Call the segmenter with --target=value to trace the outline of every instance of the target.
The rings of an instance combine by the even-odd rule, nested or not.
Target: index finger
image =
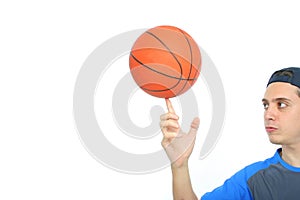
[[[168,112],[176,114],[175,113],[175,111],[170,100],[167,98],[165,99],[168,111]]]

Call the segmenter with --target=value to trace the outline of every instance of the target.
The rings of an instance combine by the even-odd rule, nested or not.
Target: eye
[[[283,102],[278,102],[278,106],[279,108],[283,108],[287,107],[287,104]]]
[[[268,109],[269,105],[267,103],[263,103],[263,106],[265,110]]]

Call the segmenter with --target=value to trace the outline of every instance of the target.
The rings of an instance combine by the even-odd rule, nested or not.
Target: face
[[[264,110],[265,108],[264,117],[264,121],[265,127],[269,137],[270,141],[275,144],[288,145],[296,145],[300,146],[300,98],[297,93],[297,87],[292,85],[288,83],[279,82],[275,82],[270,84],[266,90],[263,100]]]

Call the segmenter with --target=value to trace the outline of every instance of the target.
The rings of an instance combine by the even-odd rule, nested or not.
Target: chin
[[[282,143],[277,141],[274,141],[270,140],[271,143],[277,145],[282,145]]]
[[[281,145],[282,143],[283,142],[279,139],[273,136],[269,136],[269,141],[273,144],[277,145]]]

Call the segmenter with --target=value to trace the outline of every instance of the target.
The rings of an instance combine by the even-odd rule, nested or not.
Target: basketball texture
[[[131,49],[129,60],[130,71],[134,80],[140,88],[150,95],[161,98],[169,98],[177,96],[184,93],[193,86],[199,76],[201,69],[201,55],[199,47],[193,38],[188,33],[181,29],[173,26],[157,26],[146,31],[138,37]]]

